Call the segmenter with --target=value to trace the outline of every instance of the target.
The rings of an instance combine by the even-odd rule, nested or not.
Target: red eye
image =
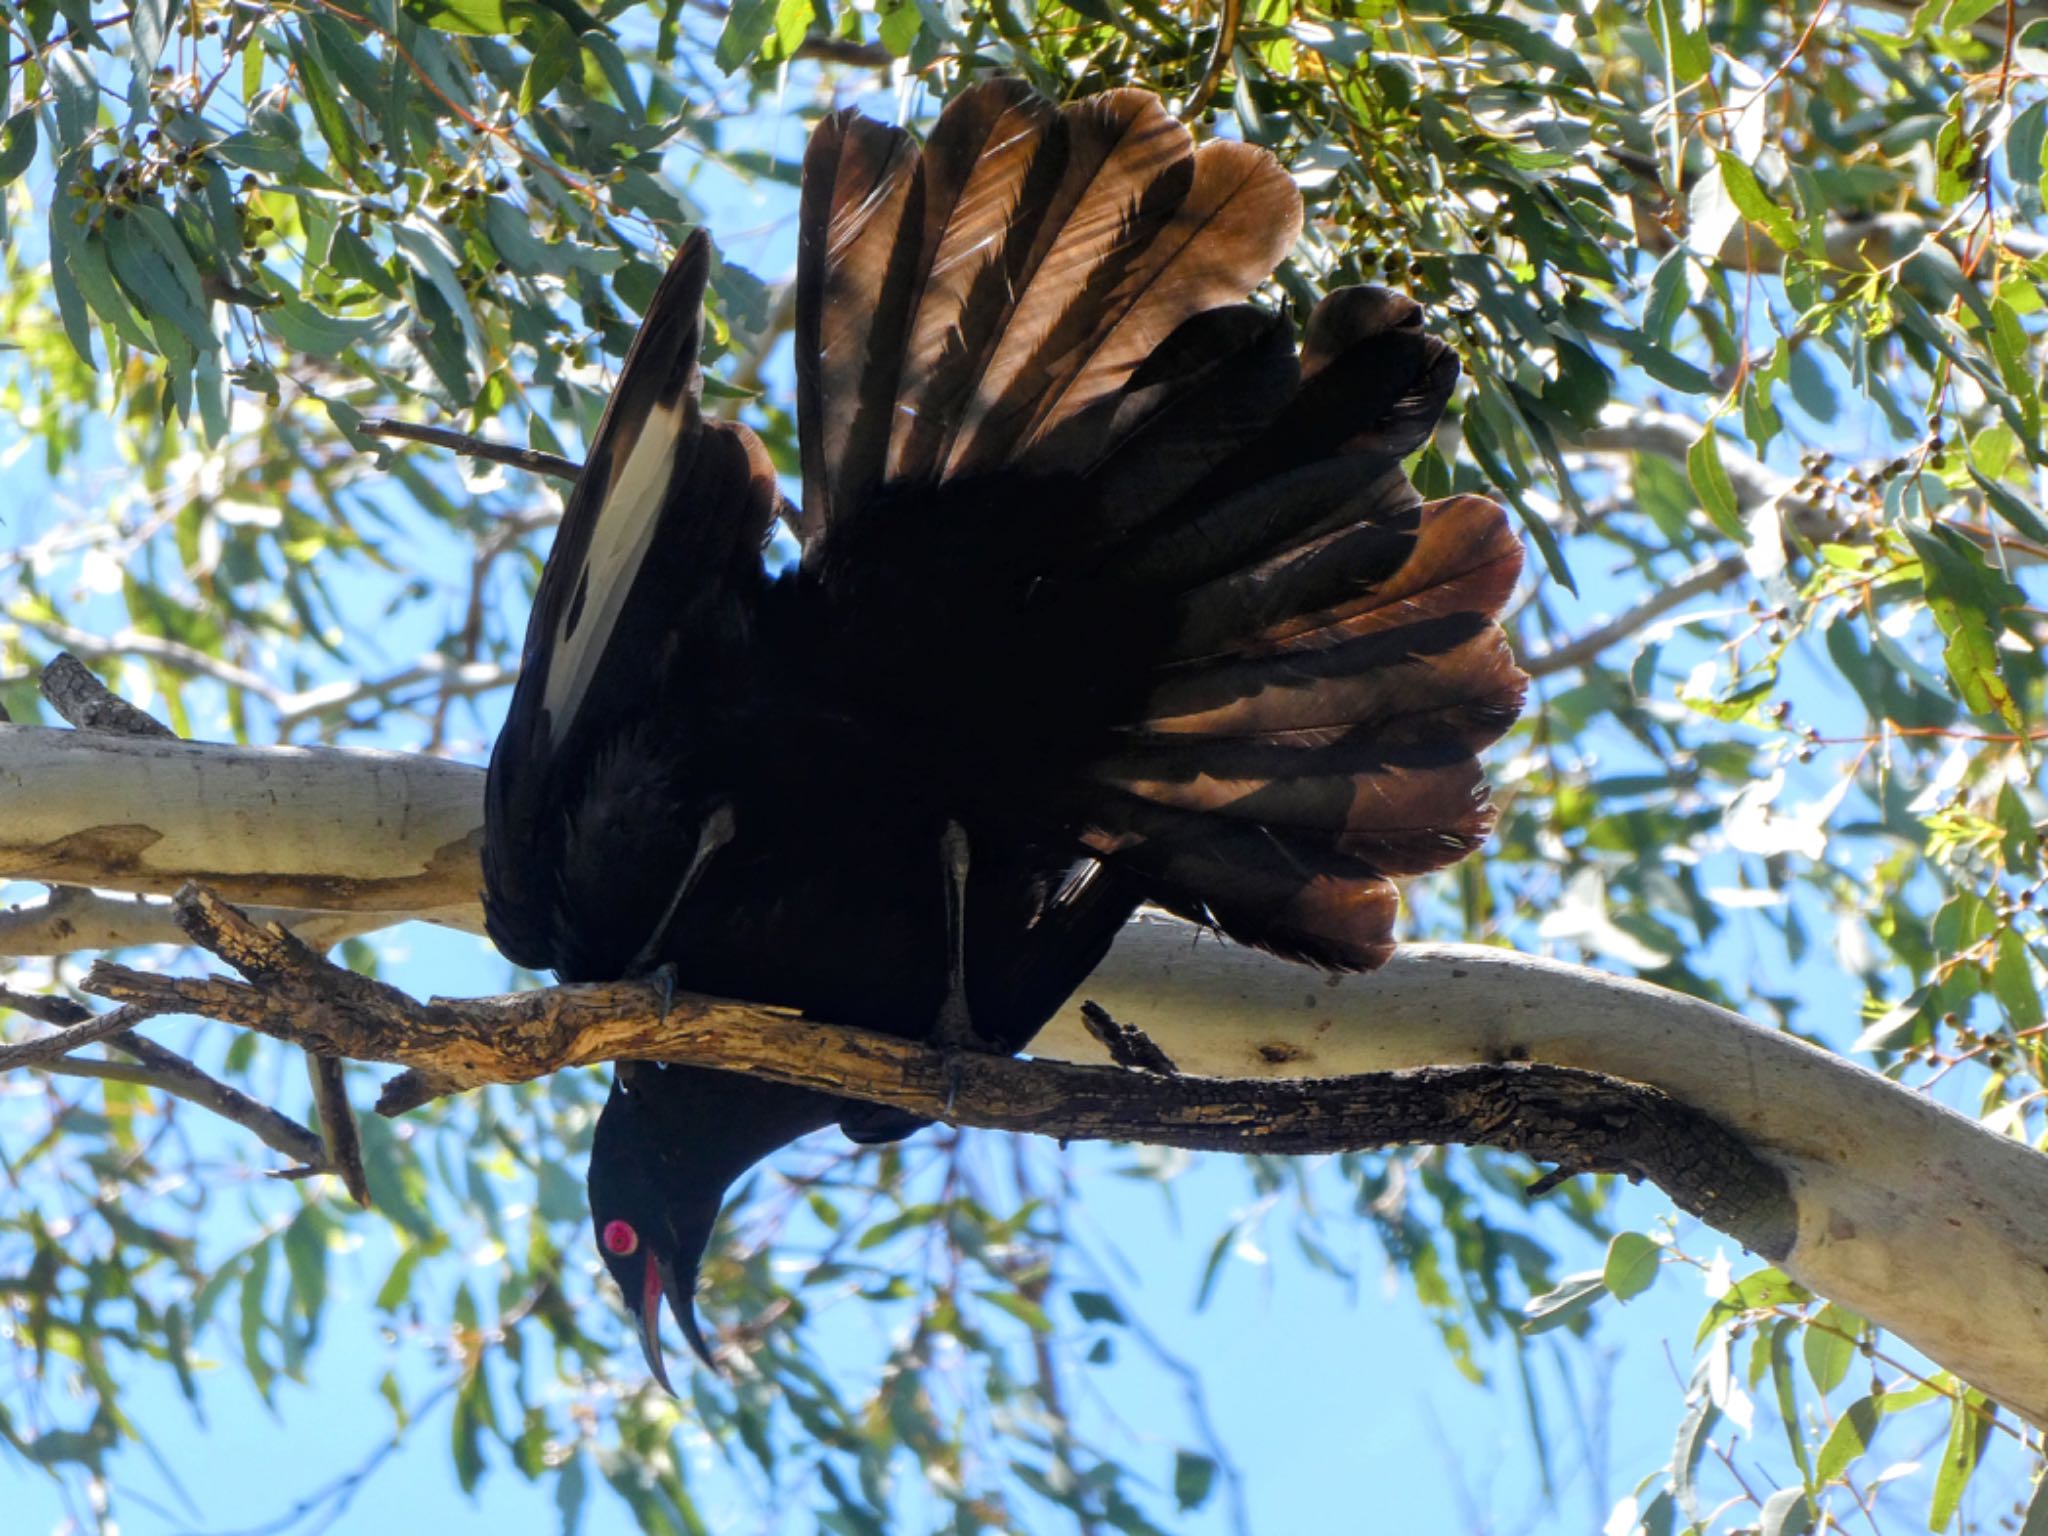
[[[601,1237],[603,1247],[612,1255],[620,1257],[630,1256],[638,1249],[640,1239],[635,1228],[625,1221],[616,1219],[605,1224]]]

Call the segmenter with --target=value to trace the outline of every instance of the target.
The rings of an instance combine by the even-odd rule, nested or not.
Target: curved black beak
[[[640,1341],[650,1373],[661,1387],[672,1396],[678,1396],[669,1376],[660,1336],[663,1300],[667,1301],[692,1352],[708,1369],[718,1369],[712,1351],[701,1331],[694,1304],[695,1264],[684,1274],[672,1274],[657,1256],[651,1253],[646,1258],[643,1294],[632,1308],[640,1328]]]

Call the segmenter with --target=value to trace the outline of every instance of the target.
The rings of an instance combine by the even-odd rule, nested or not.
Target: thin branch
[[[406,667],[378,679],[341,681],[280,696],[275,700],[278,730],[283,733],[313,717],[343,712],[364,703],[382,700],[407,688],[432,683],[442,698],[471,696],[509,685],[517,676],[518,666],[479,662],[455,662],[433,653]]]
[[[175,1053],[157,1048],[159,1054],[135,1064],[87,1057],[71,1057],[39,1064],[37,1070],[55,1075],[125,1082],[157,1090],[197,1105],[239,1125],[302,1168],[324,1171],[325,1146],[318,1134],[222,1082]],[[128,1042],[109,1042],[127,1050]]]
[[[104,638],[56,620],[16,612],[10,615],[16,622],[74,653],[99,659],[138,656],[242,690],[273,704],[283,692],[268,679],[191,645],[128,628]]]
[[[359,1493],[392,1456],[407,1447],[410,1442],[402,1433],[382,1436],[371,1453],[352,1469],[294,1502],[284,1513],[265,1522],[223,1533],[219,1536],[282,1536],[317,1516],[317,1523],[307,1525],[308,1536],[315,1536],[334,1527],[347,1512]],[[465,1365],[407,1408],[406,1419],[411,1422],[423,1421],[438,1405],[469,1381],[472,1367]]]
[[[0,1007],[52,1026],[66,1028],[83,1023],[92,1017],[91,1012],[73,1000],[57,995],[25,994],[0,985]]]
[[[1221,0],[1217,32],[1201,78],[1182,115],[1184,120],[1193,120],[1204,111],[1218,86],[1234,50],[1242,14],[1242,0]]]
[[[1051,1333],[1033,1331],[1032,1346],[1039,1397],[1047,1412],[1052,1449],[1063,1477],[1072,1484],[1081,1485],[1083,1474],[1076,1457],[1077,1440],[1066,1396],[1060,1363]],[[1055,1226],[1054,1246],[1046,1250],[1020,1248],[1001,1271],[1026,1301],[1042,1309],[1054,1281],[1057,1252],[1064,1235],[1059,1205],[1050,1206]],[[1031,1177],[1024,1142],[1011,1143],[1013,1175],[1023,1209],[1039,1205],[1042,1197]],[[1079,1536],[1100,1536],[1102,1522],[1094,1507],[1086,1499],[1076,1498],[1074,1508]]]
[[[1158,1366],[1178,1382],[1184,1407],[1197,1433],[1202,1437],[1206,1454],[1217,1464],[1225,1489],[1232,1536],[1250,1536],[1252,1527],[1243,1473],[1230,1456],[1210,1410],[1205,1380],[1201,1371],[1169,1347],[1144,1321],[1144,1309],[1133,1306],[1124,1308],[1120,1328],[1135,1337]]]
[[[186,946],[188,942],[168,902],[140,896],[106,895],[80,886],[58,885],[45,900],[0,911],[0,958],[45,957],[155,945]],[[405,914],[373,912],[331,912],[279,907],[250,907],[254,921],[280,924],[310,943],[323,948],[407,921]]]
[[[763,370],[782,337],[794,328],[797,300],[797,284],[791,280],[778,288],[766,323],[761,332],[752,338],[732,369],[728,380],[734,388],[754,393],[761,391]],[[727,407],[737,402],[723,402]]]
[[[581,464],[556,454],[497,442],[452,429],[385,418],[372,418],[361,423],[359,430],[363,435],[411,441],[449,449],[469,457],[522,469],[535,474],[573,481],[581,474]]]
[[[1649,597],[1587,633],[1522,662],[1523,670],[1534,679],[1583,666],[1611,647],[1635,635],[1657,619],[1697,597],[1719,589],[1739,579],[1748,566],[1744,556],[1735,554],[1703,562],[1672,584],[1655,589]]]
[[[23,1066],[38,1065],[69,1055],[82,1047],[125,1033],[164,1010],[133,1004],[117,1008],[55,1032],[0,1047],[0,1073]]]
[[[359,1127],[347,1097],[344,1062],[330,1056],[308,1055],[307,1062],[317,1119],[324,1144],[327,1169],[339,1175],[347,1191],[360,1207],[368,1208],[370,1199]]]
[[[804,37],[791,56],[798,60],[812,60],[887,71],[900,61],[887,48],[877,45],[820,35]]]
[[[61,45],[77,43],[89,37],[96,41],[98,29],[116,26],[131,20],[133,12],[124,10],[102,18],[88,18],[83,27],[75,25],[63,33],[32,49],[24,51],[8,60],[9,69],[18,69]]]
[[[1717,446],[1740,512],[1746,517],[1775,504],[1786,532],[1811,542],[1867,542],[1868,531],[1848,524],[1827,498],[1807,493],[1812,480],[1789,480],[1723,435]],[[1541,677],[1581,667],[1688,601],[1738,582],[1748,567],[1743,555],[1738,553],[1706,560],[1605,624],[1522,663],[1531,676]],[[1707,425],[1676,413],[1610,405],[1599,426],[1581,435],[1571,445],[1576,452],[1592,454],[1652,454],[1681,466]],[[2003,558],[2035,558],[2025,540],[1950,518],[1944,525],[1986,548],[2001,546]]]

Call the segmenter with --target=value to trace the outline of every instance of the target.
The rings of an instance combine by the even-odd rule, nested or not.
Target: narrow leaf
[[[1739,545],[1747,545],[1749,539],[1732,483],[1720,458],[1717,431],[1710,425],[1688,451],[1686,461],[1688,478],[1701,505],[1717,528]]]

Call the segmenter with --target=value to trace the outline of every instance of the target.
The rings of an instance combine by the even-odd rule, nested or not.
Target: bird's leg
[[[628,970],[628,975],[644,976],[653,965],[678,909],[700,878],[717,851],[731,841],[735,831],[735,818],[730,802],[720,802],[705,819],[691,860],[666,908]],[[661,980],[664,988],[663,1017],[664,1021],[675,979],[672,967],[662,966],[665,978],[658,973],[648,979]]]
[[[947,1052],[987,1048],[974,1028],[967,998],[965,978],[965,899],[970,856],[967,834],[957,821],[948,821],[940,839],[945,883],[945,931],[947,966],[946,989],[931,1040],[936,1047]]]
[[[950,1113],[957,1090],[960,1064],[964,1051],[987,1052],[996,1048],[975,1030],[967,1002],[964,959],[965,893],[969,862],[969,844],[966,832],[956,821],[948,821],[940,839],[945,887],[946,990],[928,1043],[944,1055],[945,1109]],[[876,1104],[850,1105],[841,1122],[842,1130],[859,1144],[878,1144],[896,1139],[929,1122],[891,1106]]]
[[[945,886],[947,965],[946,991],[931,1042],[946,1055],[946,1110],[950,1114],[957,1091],[961,1052],[990,1052],[992,1044],[975,1029],[967,998],[965,971],[965,908],[970,855],[968,836],[960,823],[948,820],[941,841]]]

